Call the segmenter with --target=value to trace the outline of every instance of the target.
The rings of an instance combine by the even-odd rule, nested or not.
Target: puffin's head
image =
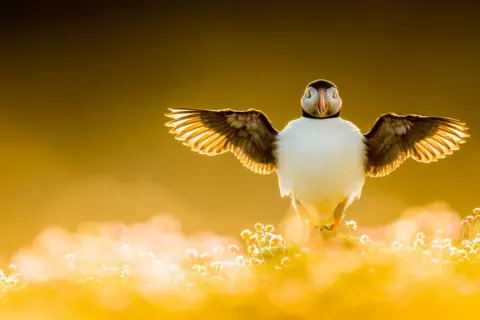
[[[324,118],[338,113],[342,106],[342,102],[335,84],[327,80],[320,79],[310,82],[307,86],[304,94],[301,100],[301,105],[303,110],[310,115],[317,118]]]

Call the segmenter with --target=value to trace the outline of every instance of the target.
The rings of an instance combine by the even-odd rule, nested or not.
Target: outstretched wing
[[[468,128],[465,124],[455,119],[440,117],[429,117],[414,115],[401,116],[392,113],[382,115],[377,121],[371,131],[364,135],[367,148],[366,170],[368,175],[374,177],[380,177],[390,174],[408,158],[411,157],[415,160],[421,162],[428,163],[436,161],[450,154],[459,149],[459,145],[465,142],[465,139],[470,136],[467,134]]]
[[[175,134],[176,139],[182,141],[184,145],[189,146],[193,151],[210,156],[221,154],[230,151],[239,159],[242,164],[252,171],[259,174],[269,174],[276,170],[275,143],[278,132],[272,125],[267,116],[258,110],[236,111],[228,109],[218,110],[208,110],[184,108],[185,109],[169,109],[170,113],[165,115],[173,119],[166,123],[166,126],[171,127],[170,133]]]

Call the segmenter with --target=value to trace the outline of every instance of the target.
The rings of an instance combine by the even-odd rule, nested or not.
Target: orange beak
[[[325,91],[326,90],[323,89],[319,90],[319,98],[318,107],[320,116],[322,116],[322,117],[326,115],[327,110],[325,102]]]

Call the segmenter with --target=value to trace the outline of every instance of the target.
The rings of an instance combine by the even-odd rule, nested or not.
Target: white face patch
[[[311,87],[307,87],[301,100],[301,105],[303,109],[304,110],[308,113],[313,115],[314,114],[315,114],[317,108],[316,108],[315,104],[318,100],[319,95],[317,90],[315,88]]]
[[[327,97],[329,97],[333,100],[335,100],[338,96],[338,92],[336,88],[332,87],[331,86],[328,90],[327,88]]]
[[[328,114],[330,115],[335,114],[339,112],[342,106],[342,101],[339,95],[337,88],[333,87],[331,87],[327,89],[326,94],[326,103],[330,104],[329,105],[329,107]]]

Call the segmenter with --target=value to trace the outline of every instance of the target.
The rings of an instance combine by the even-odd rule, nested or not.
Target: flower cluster
[[[333,312],[335,304],[327,304],[329,295],[334,295],[337,302],[354,310],[360,305],[358,301],[369,303],[383,299],[383,305],[398,311],[398,299],[403,296],[413,300],[412,290],[416,290],[416,299],[421,299],[423,290],[428,293],[427,298],[432,300],[430,288],[434,287],[450,300],[466,294],[466,290],[480,299],[480,283],[473,280],[480,276],[479,260],[480,246],[480,210],[476,208],[472,215],[467,216],[458,226],[461,238],[438,227],[409,234],[409,238],[397,238],[390,241],[377,238],[378,234],[359,233],[356,221],[345,221],[346,234],[338,233],[328,241],[298,245],[279,234],[273,225],[257,223],[252,228],[241,231],[237,240],[210,235],[187,237],[175,229],[166,229],[164,220],[113,230],[109,227],[99,233],[68,233],[57,230],[46,232],[35,241],[35,245],[12,258],[12,263],[0,272],[0,289],[3,305],[0,309],[0,315],[16,313],[23,316],[15,307],[26,304],[29,296],[41,294],[43,287],[47,298],[57,291],[55,303],[70,304],[74,301],[90,301],[86,297],[95,296],[95,309],[100,306],[113,312],[127,309],[138,300],[150,302],[157,309],[148,309],[144,303],[137,316],[143,312],[172,317],[184,311],[187,319],[198,308],[226,318],[220,305],[239,305],[238,309],[231,314],[236,314],[242,310],[254,310],[265,317],[280,318],[285,315],[295,318],[307,317],[319,307],[326,314]],[[319,232],[331,232],[325,229],[312,227]],[[70,310],[80,310],[72,305]],[[370,295],[363,295],[366,289]],[[80,299],[72,299],[72,294]]]

